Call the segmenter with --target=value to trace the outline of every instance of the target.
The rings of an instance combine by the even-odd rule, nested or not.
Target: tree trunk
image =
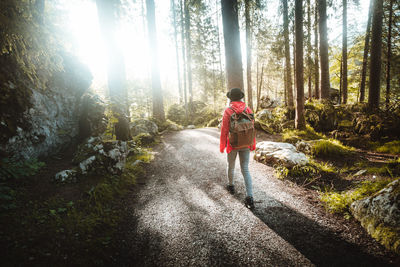
[[[158,52],[157,35],[155,19],[155,11],[154,0],[146,0],[147,18],[148,29],[149,43],[151,55],[151,70],[152,86],[153,108],[153,115],[156,119],[161,121],[165,121],[165,116],[163,104],[163,98],[160,77],[158,61]]]
[[[319,76],[319,60],[318,37],[318,0],[316,0],[315,3],[315,11],[314,9],[315,15],[314,35],[315,39],[314,40],[314,68],[315,66],[314,72],[315,78],[314,76],[315,82],[315,97],[318,99],[320,99]]]
[[[296,86],[297,90],[296,103],[296,110],[295,125],[296,129],[305,129],[304,106],[304,77],[303,54],[303,17],[302,0],[295,0],[295,10],[296,44]]]
[[[289,107],[293,107],[294,105],[293,95],[292,82],[291,66],[290,57],[289,36],[289,30],[288,11],[288,7],[287,0],[282,0],[283,8],[283,23],[284,29],[283,29],[285,48],[285,65],[286,77],[285,81],[287,92],[288,99],[288,103]]]
[[[221,46],[220,37],[219,18],[219,13],[218,6],[219,0],[216,0],[216,27],[217,33],[218,51],[219,69],[221,84],[221,89],[224,93],[225,89],[223,85],[225,83],[224,78],[222,66],[222,59]]]
[[[320,51],[320,55],[321,77],[321,99],[329,99],[330,93],[330,89],[329,66],[328,44],[327,31],[327,21],[326,4],[326,0],[319,0],[318,10],[319,12],[319,19]]]
[[[367,24],[365,41],[364,50],[363,61],[361,77],[360,88],[360,97],[359,101],[364,103],[365,99],[365,91],[366,77],[368,58],[370,39],[371,28],[372,12],[374,4],[374,0],[370,0],[369,11],[368,16],[368,20]]]
[[[189,0],[184,0],[184,5],[185,21],[185,25],[186,45],[187,67],[188,82],[189,102],[189,106],[191,106],[193,100],[192,83],[192,76],[191,55],[191,44],[190,19]]]
[[[186,117],[187,119],[188,113],[187,93],[187,66],[185,50],[185,28],[184,24],[183,5],[183,0],[180,0],[180,8],[181,28],[181,45],[183,64],[183,82],[184,86],[183,87],[184,93],[184,97],[185,109]]]
[[[375,2],[374,9],[372,25],[371,52],[370,60],[371,64],[370,68],[369,91],[368,105],[370,110],[379,108],[380,96],[380,84],[381,66],[382,32],[383,5],[383,0],[376,0]]]
[[[348,92],[348,82],[347,63],[347,0],[343,0],[343,23],[342,28],[343,26],[342,41],[342,96],[343,94],[342,102],[343,104],[347,104]]]
[[[313,70],[311,54],[312,50],[311,45],[311,5],[310,0],[307,0],[307,52],[308,80],[308,95],[310,100],[313,96],[312,95],[312,68]]]
[[[183,94],[181,82],[180,69],[179,50],[178,45],[177,28],[175,4],[175,0],[171,0],[171,6],[173,19],[174,33],[175,51],[176,55],[177,71],[178,84],[179,94],[179,103],[182,104],[183,102]]]
[[[390,80],[391,74],[390,76],[391,58],[391,44],[392,30],[392,26],[393,6],[393,0],[390,1],[389,22],[388,34],[387,47],[387,59],[386,78],[386,110],[390,109],[389,108],[390,100]]]
[[[247,104],[253,111],[252,89],[251,68],[252,62],[251,58],[252,54],[251,37],[251,30],[250,9],[250,0],[245,0],[245,11],[246,31],[246,46],[247,66],[247,97],[248,99]]]
[[[259,102],[260,104],[261,92],[263,80],[263,74],[264,68],[264,64],[263,64],[261,69],[260,82],[259,81],[257,96],[258,94],[257,103],[257,111],[258,111],[260,107]]]
[[[115,125],[116,140],[130,140],[130,133],[128,119],[128,103],[125,75],[125,67],[123,57],[114,37],[116,26],[116,3],[105,0],[96,0],[99,22],[103,39],[104,41],[108,58],[107,63],[107,73],[109,94],[111,102],[111,109],[114,116],[119,120]]]
[[[223,24],[224,39],[225,49],[225,59],[227,82],[227,90],[234,88],[239,88],[243,91],[243,72],[240,39],[238,20],[238,9],[237,0],[221,0],[221,4]]]
[[[294,94],[294,98],[296,98],[297,92],[296,84],[297,86],[296,79],[297,81],[296,76],[296,46],[295,27],[295,23],[293,19],[293,44],[292,42],[293,48],[293,72],[294,88],[293,92]]]

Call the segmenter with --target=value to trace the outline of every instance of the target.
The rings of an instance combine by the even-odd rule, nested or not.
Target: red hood
[[[230,107],[238,114],[243,112],[246,107],[246,104],[244,102],[240,101],[235,101],[230,103]]]

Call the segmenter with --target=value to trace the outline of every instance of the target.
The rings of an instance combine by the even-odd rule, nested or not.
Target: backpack
[[[231,116],[230,120],[229,139],[231,146],[235,149],[245,148],[251,146],[253,142],[255,136],[254,119],[254,114],[250,114],[246,112],[247,108],[246,106],[242,113],[238,114],[230,107],[234,112]]]

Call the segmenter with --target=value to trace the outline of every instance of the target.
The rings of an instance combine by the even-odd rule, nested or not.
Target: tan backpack
[[[250,114],[246,112],[247,108],[246,106],[243,112],[238,114],[230,107],[234,112],[231,116],[230,120],[229,139],[231,146],[235,149],[245,148],[251,146],[253,142],[256,132],[254,126],[254,114]]]

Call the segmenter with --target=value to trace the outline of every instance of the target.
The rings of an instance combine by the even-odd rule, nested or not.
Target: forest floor
[[[245,190],[238,162],[235,171],[236,195],[230,195],[226,189],[226,155],[219,152],[219,133],[217,129],[205,128],[164,134],[161,143],[154,148],[155,159],[147,168],[145,176],[140,179],[136,187],[120,204],[127,211],[114,242],[117,246],[116,254],[113,258],[116,266],[186,266],[190,265],[203,266],[247,265],[258,266],[395,266],[400,264],[400,258],[388,252],[367,234],[357,221],[328,213],[320,202],[317,191],[300,186],[290,181],[276,179],[273,168],[252,160],[249,166],[253,181],[253,188],[256,208],[251,212],[244,206]],[[279,136],[269,136],[261,133],[257,141],[268,140],[279,140]]]
[[[106,185],[101,177],[92,177],[74,184],[59,184],[52,182],[55,173],[73,167],[71,161],[75,147],[71,147],[56,156],[46,159],[46,165],[36,175],[18,181],[17,209],[0,217],[0,248],[3,266],[211,266],[248,266],[400,266],[400,257],[389,252],[368,235],[355,219],[346,219],[341,215],[330,214],[321,203],[318,190],[301,182],[277,179],[274,169],[252,159],[249,166],[253,181],[255,208],[252,212],[244,206],[245,188],[238,161],[235,172],[236,194],[230,195],[226,189],[226,154],[219,153],[219,132],[215,127],[164,133],[161,142],[153,146],[154,160],[145,166],[145,171],[137,176],[136,184],[128,187],[124,194],[116,195],[112,201],[93,202],[93,188]],[[375,161],[384,160],[389,156],[358,150],[355,161],[362,157]],[[258,132],[257,141],[269,140],[280,141],[282,136]],[[336,187],[348,186],[349,181],[337,182]],[[345,164],[346,160],[337,164]]]

